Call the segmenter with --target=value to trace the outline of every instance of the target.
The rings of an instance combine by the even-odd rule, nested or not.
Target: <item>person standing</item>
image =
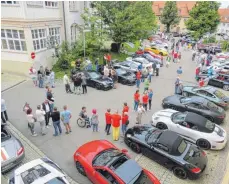
[[[149,82],[148,78],[146,78],[144,84],[144,91],[147,91],[149,88],[150,83]]]
[[[42,108],[45,112],[45,116],[46,128],[49,128],[49,122],[51,110],[51,108],[48,100],[45,100],[44,104],[43,102],[42,104]]]
[[[57,109],[57,107],[54,107],[54,109],[52,113],[51,112],[51,116],[53,123],[53,125],[55,133],[54,132],[53,136],[58,136],[58,131],[60,136],[61,132],[62,134],[62,129],[60,123],[60,113]]]
[[[7,109],[6,107],[5,100],[3,99],[1,99],[1,118],[3,123],[6,123],[8,120],[7,110],[6,112]]]
[[[140,87],[141,77],[141,73],[139,69],[136,74],[136,85],[139,90]]]
[[[166,59],[166,67],[168,68],[170,64],[171,58],[171,56],[169,54]]]
[[[114,141],[118,141],[119,139],[120,129],[120,125],[121,117],[118,113],[118,111],[116,111],[112,116],[112,129],[113,139]]]
[[[34,117],[32,113],[32,109],[30,109],[32,108],[28,109],[26,114],[27,114],[26,118],[27,116],[28,126],[31,132],[31,135],[35,137],[36,135],[37,137],[37,135],[34,129],[35,125],[36,118]]]
[[[177,72],[178,76],[182,74],[183,73],[181,65],[177,70]]]
[[[180,82],[180,80],[178,76],[175,82],[175,94],[177,94],[177,90]]]
[[[42,107],[39,105],[38,104],[37,109],[35,113],[36,113],[37,122],[41,123],[40,124],[41,130],[41,134],[44,135],[45,135],[45,114],[46,114],[44,110],[40,108]]]
[[[112,118],[111,112],[110,114],[111,109],[107,109],[107,113],[106,111],[105,116],[106,123],[105,132],[108,134],[106,135],[110,135],[110,130]]]
[[[177,63],[178,57],[178,52],[175,51],[173,55],[174,61],[172,62]]]
[[[82,82],[81,74],[75,74],[73,77],[74,86],[74,90],[75,94],[81,95],[80,94]]]
[[[196,79],[197,80],[200,73],[200,67],[198,66],[195,71],[195,72],[196,77],[195,75]]]
[[[26,102],[23,108],[23,113],[24,111],[26,115],[27,114],[27,110],[32,108],[30,106],[27,102]]]
[[[177,89],[177,95],[182,95],[183,91],[183,86],[181,81],[180,81],[178,86]]]
[[[148,95],[146,91],[145,91],[142,98],[143,106],[145,110],[146,111],[147,111],[148,99],[149,101],[148,96]]]
[[[107,77],[109,77],[109,72],[108,65],[105,65],[104,68],[104,72],[103,70],[104,76],[105,77],[109,78]]]
[[[148,98],[149,108],[149,112],[151,110],[151,106],[153,94],[153,92],[151,88],[148,93]]]
[[[179,50],[178,54],[177,58],[178,58],[177,60],[180,64],[181,60],[181,52]]]
[[[98,132],[98,126],[99,122],[97,113],[96,109],[93,109],[92,112],[91,123],[93,131],[94,132]]]
[[[134,95],[134,110],[137,111],[140,99],[139,89],[138,91],[137,89]]]
[[[44,74],[40,72],[40,69],[38,72],[38,86],[39,88],[43,88],[44,82]]]
[[[29,74],[34,84],[34,86],[37,86],[37,72],[35,68],[34,69],[32,65],[31,68],[29,70]]]
[[[122,130],[123,136],[124,136],[127,129],[127,124],[128,126],[129,122],[128,112],[124,112],[124,114],[122,116]]]
[[[65,89],[66,93],[70,93],[68,92],[72,93],[70,85],[70,81],[67,75],[67,72],[65,72],[65,74],[63,78],[63,82],[65,86]]]
[[[52,89],[48,87],[47,92],[47,94],[46,95],[50,105],[50,112],[52,112],[54,107],[54,97],[53,96]]]
[[[148,72],[150,73],[148,75],[149,83],[151,83],[153,74],[153,68],[151,67],[150,66]]]
[[[136,124],[141,124],[142,114],[145,113],[145,110],[143,106],[142,107],[142,102],[141,104],[140,102],[138,107],[136,120],[137,120]]]
[[[86,77],[83,73],[81,78],[82,80],[82,84],[83,94],[86,94],[87,92],[87,84]]]
[[[126,111],[128,114],[129,108],[126,102],[125,101],[123,108],[122,113],[123,115]]]
[[[55,86],[55,74],[53,70],[49,70],[51,71],[50,76],[50,84],[53,89]]]
[[[71,131],[70,120],[72,116],[70,111],[66,109],[68,108],[67,107],[66,104],[63,108],[64,110],[65,111],[61,112],[61,119],[64,125],[65,125],[66,131],[66,132],[64,133],[69,134],[69,132],[73,132]]]
[[[156,65],[156,76],[159,76],[160,63],[158,62]]]

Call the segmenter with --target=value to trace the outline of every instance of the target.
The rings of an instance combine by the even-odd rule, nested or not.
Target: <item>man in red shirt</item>
[[[109,132],[110,130],[112,117],[110,112],[111,110],[112,109],[107,109],[107,113],[106,111],[105,116],[106,124],[105,131],[107,134],[107,135],[111,134]]]
[[[146,93],[145,92],[142,98],[143,106],[145,110],[146,112],[147,110],[148,98],[148,94]]]
[[[129,121],[128,113],[126,112],[124,112],[122,116],[122,132],[124,136],[126,131],[128,123],[129,124],[128,120]]]
[[[137,111],[139,102],[140,101],[140,97],[139,90],[136,90],[136,91],[134,95],[134,110]]]
[[[199,81],[199,87],[203,87],[204,85],[204,81],[202,77]]]
[[[200,67],[197,67],[195,72],[196,76],[196,80],[198,78],[200,71]]]
[[[128,114],[129,108],[126,102],[125,101],[123,108],[122,114],[124,114],[126,111]]]
[[[118,111],[116,111],[112,116],[112,131],[113,139],[114,141],[118,141],[120,132],[120,123],[121,117],[118,113]]]
[[[174,63],[176,63],[178,58],[178,53],[176,52],[175,51],[173,56],[174,60]]]

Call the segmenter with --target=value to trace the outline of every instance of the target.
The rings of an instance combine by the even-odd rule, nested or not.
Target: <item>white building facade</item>
[[[30,67],[33,66],[37,68],[42,65],[51,68],[54,62],[55,47],[61,44],[61,42],[65,40],[71,42],[76,41],[78,34],[77,25],[82,25],[83,21],[80,14],[83,13],[84,9],[89,7],[89,2],[79,1],[5,1],[1,1],[1,65],[3,71],[7,71],[27,74]],[[35,52],[35,58],[31,60],[31,53]]]

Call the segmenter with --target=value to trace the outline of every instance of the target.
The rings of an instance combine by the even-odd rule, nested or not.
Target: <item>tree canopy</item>
[[[199,39],[205,34],[209,32],[210,33],[216,32],[215,31],[220,21],[220,18],[218,13],[218,9],[220,5],[221,4],[215,1],[199,1],[192,9],[189,13],[190,17],[185,23],[188,30],[191,31],[192,36],[197,39]]]
[[[93,2],[93,5],[96,10],[96,15],[100,17],[103,23],[103,28],[108,30],[109,35],[112,40],[118,43],[121,43],[129,41],[135,41],[140,39],[146,37],[149,32],[156,28],[156,21],[155,16],[152,10],[152,2],[146,2],[138,1],[140,2],[122,1],[99,1],[101,2],[95,1],[97,2]]]
[[[165,4],[161,17],[160,21],[162,21],[160,22],[166,26],[166,31],[169,32],[170,32],[170,29],[171,25],[175,25],[179,23],[180,21],[180,17],[178,13],[177,4],[176,6],[176,1],[167,1]]]

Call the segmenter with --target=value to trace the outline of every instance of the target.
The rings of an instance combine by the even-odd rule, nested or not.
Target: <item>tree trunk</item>
[[[170,25],[168,23],[166,26],[166,32],[169,33],[170,33]]]
[[[118,53],[120,53],[121,43],[117,43],[117,47]]]

